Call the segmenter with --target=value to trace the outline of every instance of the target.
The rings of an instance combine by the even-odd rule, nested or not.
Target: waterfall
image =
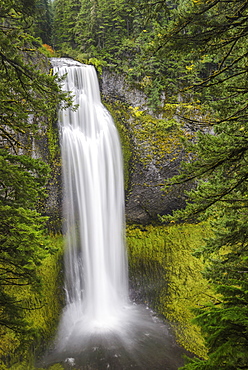
[[[178,356],[179,351],[167,326],[147,307],[130,302],[128,296],[128,279],[124,229],[125,225],[124,210],[124,196],[122,156],[118,134],[110,114],[101,103],[97,76],[93,66],[84,65],[69,59],[52,58],[54,73],[61,77],[66,76],[62,81],[63,90],[71,92],[76,108],[63,109],[59,111],[59,124],[62,159],[63,181],[63,194],[65,249],[65,282],[66,304],[61,316],[56,340],[52,350],[43,361],[45,365],[61,362],[69,364],[70,368],[81,369],[91,368],[98,369],[159,369],[176,370],[182,362]]]
[[[64,91],[72,91],[74,103],[78,108],[74,111],[70,108],[59,111],[59,122],[62,157],[65,231],[66,236],[65,271],[66,310],[73,321],[70,326],[75,324],[84,317],[87,322],[92,322],[96,326],[104,326],[122,310],[128,299],[127,266],[123,231],[124,225],[124,201],[123,170],[121,148],[117,130],[109,113],[101,102],[97,76],[94,67],[90,65],[84,65],[74,61],[61,59],[59,65],[55,63],[54,70],[60,77],[66,75],[63,85]]]

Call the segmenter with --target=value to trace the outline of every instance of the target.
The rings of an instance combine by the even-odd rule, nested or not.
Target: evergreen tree
[[[81,0],[55,0],[53,6],[53,13],[54,15],[52,31],[53,45],[55,48],[64,50],[72,48],[73,49],[78,46],[76,38],[76,31],[75,29],[78,17],[81,7]]]
[[[130,16],[131,10],[125,0],[113,0],[109,1],[103,0],[98,1],[90,0],[92,1],[84,0],[82,3],[76,27],[78,38],[78,44],[83,46],[85,51],[91,45],[99,49],[105,49],[108,53],[112,54],[117,51],[122,41],[122,38],[128,35],[131,30],[131,25],[132,21]]]
[[[151,1],[147,2],[142,0],[137,1],[127,1],[135,7],[135,21],[137,22],[132,36],[127,44],[126,53],[129,57],[129,64],[127,72],[127,79],[137,87],[145,92],[148,98],[149,107],[156,113],[168,118],[168,114],[179,116],[179,113],[184,106],[190,102],[191,109],[196,109],[197,103],[197,97],[193,96],[189,97],[189,94],[183,92],[182,89],[192,83],[198,78],[197,73],[195,68],[191,68],[192,58],[190,55],[180,53],[174,47],[160,49],[161,42],[163,42],[165,30],[173,26],[175,15],[183,6],[184,1],[177,2],[171,1]],[[119,55],[123,59],[122,64],[124,64],[125,54]],[[180,103],[183,97],[183,104]]]
[[[0,11],[0,58],[0,178],[0,210],[1,214],[0,235],[0,328],[1,334],[5,327],[17,331],[21,331],[28,328],[23,311],[26,306],[25,296],[20,300],[22,287],[29,285],[35,290],[40,286],[40,278],[37,274],[37,268],[45,254],[49,252],[49,248],[46,244],[44,230],[44,218],[37,211],[39,203],[44,199],[44,188],[49,170],[47,166],[41,161],[30,157],[30,146],[25,144],[31,141],[32,137],[38,134],[40,118],[44,117],[48,120],[53,119],[58,105],[66,98],[58,86],[56,78],[41,72],[39,67],[43,58],[36,48],[41,45],[31,35],[33,20],[32,16],[36,4],[31,0],[16,1],[8,0],[1,4]],[[15,290],[16,285],[18,289],[19,298],[16,297]]]
[[[195,253],[205,258],[207,265],[206,276],[216,289],[219,299],[198,310],[196,321],[202,328],[209,350],[208,360],[193,359],[183,369],[200,369],[209,370],[222,369],[235,370],[248,368],[248,308],[247,283],[248,235],[247,231],[248,221],[247,211],[248,191],[248,178],[247,159],[248,149],[247,62],[247,47],[246,43],[248,18],[248,2],[233,0],[226,3],[224,8],[222,1],[216,0],[207,2],[198,2],[184,1],[182,9],[173,11],[173,19],[154,48],[154,52],[162,55],[169,50],[177,50],[179,57],[185,53],[189,55],[200,79],[188,87],[188,92],[197,96],[205,113],[200,121],[193,116],[183,117],[189,122],[204,128],[198,135],[195,143],[189,142],[187,148],[193,160],[189,163],[184,163],[181,174],[172,179],[168,184],[175,184],[192,181],[194,187],[188,194],[189,199],[186,209],[175,212],[173,219],[194,221],[204,218],[209,218],[213,226],[213,235],[204,246]]]
[[[113,0],[109,1],[103,0],[72,0],[68,1],[60,0],[55,0],[54,5],[54,18],[53,35],[55,47],[62,50],[63,52],[67,52],[71,49],[84,53],[90,57],[99,57],[111,60],[118,53],[124,39],[132,34],[134,27],[134,20],[133,7],[125,0]]]
[[[41,39],[43,44],[47,44],[50,45],[51,43],[52,24],[51,13],[51,6],[50,2],[47,1],[49,0],[38,0],[36,1],[35,14],[35,36],[40,38]]]
[[[23,286],[31,285],[33,289],[40,290],[40,278],[37,274],[37,267],[48,252],[46,244],[45,237],[42,227],[45,219],[35,209],[37,202],[43,192],[48,170],[47,166],[42,162],[23,155],[11,155],[7,151],[2,149],[0,153],[1,170],[0,201],[1,220],[0,229],[0,299],[0,332],[2,333],[2,326],[17,331],[22,331],[27,328],[24,309],[29,307],[24,294],[21,300],[16,298],[12,287],[16,286],[19,287],[19,294]]]

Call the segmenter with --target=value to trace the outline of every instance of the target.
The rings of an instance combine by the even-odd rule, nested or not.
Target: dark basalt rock
[[[128,223],[149,223],[152,221],[157,221],[159,215],[171,214],[173,210],[183,207],[185,204],[185,197],[183,194],[183,187],[175,189],[174,191],[167,195],[163,190],[164,185],[163,183],[164,179],[171,177],[177,173],[180,165],[180,159],[179,159],[172,164],[168,164],[163,167],[163,170],[159,170],[156,166],[151,163],[147,168],[141,163],[134,163],[133,171],[131,177],[130,183],[131,183],[130,189],[127,195],[126,204],[126,218]]]
[[[164,180],[177,174],[182,160],[186,157],[181,148],[176,149],[174,152],[168,153],[165,152],[164,156],[158,160],[152,157],[152,151],[149,155],[149,162],[143,153],[149,151],[149,145],[136,136],[132,124],[134,119],[130,118],[125,120],[126,129],[130,138],[132,154],[128,169],[129,177],[129,185],[126,191],[126,218],[128,223],[139,223],[144,224],[158,221],[158,215],[171,214],[173,210],[180,208],[185,205],[185,197],[183,194],[183,186],[175,188],[170,194],[166,194],[163,190],[164,184]],[[33,139],[32,148],[32,155],[43,160],[51,166],[52,170],[51,176],[47,186],[48,196],[43,208],[43,213],[49,216],[50,220],[49,226],[52,231],[57,232],[61,230],[62,208],[61,173],[60,154],[58,138],[58,128],[55,120],[49,128],[45,118],[40,124],[40,135]],[[125,81],[124,76],[111,72],[104,70],[100,80],[100,86],[103,99],[112,102],[120,102],[132,107],[136,107],[150,113],[148,107],[147,98],[143,92],[135,88],[131,88]],[[56,145],[56,151],[55,155],[51,156],[51,135],[51,129],[53,132],[53,145]],[[48,61],[48,71],[50,66]]]
[[[169,153],[165,151],[164,156],[158,160],[152,156],[152,152],[149,148],[149,143],[137,137],[134,130],[132,122],[132,118],[126,119],[125,123],[131,142],[132,159],[129,166],[129,187],[126,193],[126,218],[128,223],[149,223],[158,220],[158,215],[171,214],[173,210],[183,207],[185,204],[185,196],[183,193],[183,186],[175,188],[170,194],[166,194],[163,190],[164,186],[164,180],[170,178],[178,173],[181,161],[185,159],[185,155],[180,145],[173,151]],[[103,98],[114,103],[117,101],[124,103],[128,106],[136,107],[151,114],[149,110],[145,94],[137,89],[131,89],[122,75],[117,74],[104,70],[100,81],[100,85]],[[141,127],[137,127],[136,130],[142,129],[142,122]],[[149,155],[149,160],[147,163],[147,152]]]

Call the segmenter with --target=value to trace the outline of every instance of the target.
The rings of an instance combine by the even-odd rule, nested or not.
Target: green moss
[[[128,189],[130,169],[130,165],[132,156],[132,147],[129,130],[128,129],[128,121],[130,117],[128,113],[128,110],[126,105],[118,101],[109,103],[111,102],[104,101],[104,104],[109,111],[116,125],[117,129],[119,133],[122,149],[124,166],[124,179],[125,183],[124,185],[126,190]]]
[[[59,141],[59,133],[57,125],[55,121],[54,122],[50,121],[48,125],[46,134],[48,143],[48,158],[47,160],[50,167],[51,171],[48,181],[48,188],[50,192],[54,189],[57,194],[57,199],[59,200],[61,188],[61,155]],[[61,231],[61,213],[58,205],[57,207],[53,207],[52,211],[49,209],[49,221],[48,226],[49,232],[57,233]],[[48,203],[43,202],[42,207],[43,212],[47,213],[47,205],[49,205],[49,200]]]
[[[138,288],[143,290],[142,295],[155,310],[169,320],[175,332],[178,342],[188,350],[202,357],[206,357],[207,352],[199,329],[196,325],[192,324],[193,315],[192,308],[205,304],[213,294],[210,289],[206,280],[202,277],[203,263],[191,254],[194,250],[204,243],[204,238],[210,231],[208,224],[186,225],[158,226],[148,226],[144,227],[136,226],[129,226],[127,229],[127,239],[130,267],[130,275],[135,284],[138,275]]]
[[[56,123],[51,120],[49,120],[47,129],[47,133],[46,133],[48,141],[49,159],[51,163],[55,160],[60,156],[60,150],[58,133],[58,129]]]
[[[175,332],[178,342],[188,350],[202,357],[206,357],[206,349],[199,328],[192,324],[193,315],[192,308],[205,304],[213,294],[208,285],[207,281],[202,277],[203,263],[192,255],[192,252],[204,243],[204,237],[211,231],[207,223],[195,225],[187,224],[183,225],[157,226],[148,225],[144,227],[133,225],[127,227],[127,242],[130,265],[130,275],[133,282],[137,284],[136,288],[143,290],[142,295],[149,305],[171,322]],[[1,332],[1,356],[9,355],[12,359],[7,368],[4,363],[0,363],[2,369],[8,368],[14,370],[34,369],[32,362],[32,358],[36,348],[53,335],[57,326],[59,314],[61,310],[61,293],[58,287],[62,285],[60,273],[61,267],[61,259],[63,252],[63,242],[62,237],[51,237],[50,241],[57,251],[45,259],[40,269],[44,287],[44,296],[40,297],[28,287],[25,290],[25,300],[30,309],[26,311],[26,317],[34,331],[39,334],[35,337],[23,338],[10,331],[6,330]],[[58,370],[63,369],[60,364],[56,364],[49,370]],[[21,355],[23,361],[17,362]],[[23,299],[23,292],[19,298]],[[17,298],[20,293],[16,291]]]
[[[131,162],[132,158],[140,162],[145,166],[147,166],[152,162],[161,168],[165,160],[172,162],[181,155],[182,149],[181,137],[185,136],[186,134],[181,128],[177,121],[171,118],[165,119],[157,119],[141,110],[137,107],[129,107],[125,104],[119,101],[111,102],[104,101],[105,105],[111,114],[119,132],[123,152],[124,164],[125,191],[128,189],[129,179],[131,171]]]
[[[44,288],[44,292],[41,300],[37,300],[35,296],[34,297],[32,291],[29,298],[31,306],[35,304],[41,307],[37,310],[32,310],[27,313],[27,317],[34,326],[41,332],[44,337],[49,337],[54,331],[57,325],[58,319],[61,309],[61,303],[60,296],[61,294],[59,286],[62,283],[60,274],[61,268],[61,264],[63,252],[63,236],[55,236],[50,238],[51,242],[53,245],[56,251],[54,254],[50,254],[43,262],[40,268],[40,274]]]
[[[36,349],[42,347],[44,342],[47,342],[55,332],[62,306],[60,289],[61,285],[61,265],[63,250],[63,241],[61,236],[49,237],[49,243],[54,247],[54,253],[49,255],[43,260],[42,264],[39,268],[39,273],[42,279],[43,291],[42,297],[29,286],[18,289],[18,287],[13,287],[15,296],[25,304],[25,317],[31,330],[29,334],[16,333],[3,327],[0,330],[1,339],[0,354],[0,366],[3,370],[7,361],[8,363],[8,368],[15,370],[20,369],[32,369],[32,356],[36,353]],[[23,362],[18,362],[21,357]]]
[[[4,367],[0,369],[3,370],[7,369],[12,370],[63,370],[66,368],[60,364],[55,364],[45,369],[44,368],[36,367],[32,364],[25,361],[23,361],[10,367]]]
[[[204,237],[211,231],[207,223],[195,225],[188,224],[180,225],[173,224],[169,226],[139,226],[133,225],[127,227],[127,241],[130,269],[130,275],[135,288],[142,290],[142,298],[153,308],[172,323],[178,342],[188,350],[202,357],[206,357],[206,349],[199,328],[192,324],[193,315],[192,308],[205,304],[213,294],[210,289],[206,280],[202,277],[203,263],[192,255],[192,252],[204,243]],[[60,277],[63,237],[52,237],[51,242],[57,250],[54,254],[47,257],[40,268],[40,273],[43,279],[44,289],[44,294],[42,298],[38,297],[31,289],[27,288],[25,299],[31,310],[27,310],[26,315],[30,325],[39,336],[35,339],[31,336],[22,341],[23,338],[10,331],[1,332],[1,356],[8,355],[12,357],[11,363],[7,368],[14,370],[34,370],[32,358],[36,348],[53,335],[57,326],[59,314],[61,310],[61,293],[58,288],[63,284]],[[59,370],[64,368],[59,364],[51,366],[50,370]],[[23,361],[17,362],[21,355]],[[21,345],[21,351],[16,351]],[[4,363],[0,364],[5,370]]]
[[[16,364],[9,368],[8,369],[11,370],[63,370],[66,368],[60,364],[55,364],[45,369],[38,367],[33,366],[35,365],[30,364],[25,361],[21,361],[23,362]],[[7,367],[2,369],[0,370],[4,370],[8,368]]]
[[[139,107],[129,107],[129,111],[132,118],[131,123],[131,128],[137,148],[137,152],[136,155],[143,164],[143,165],[147,166],[151,161],[159,167],[166,160],[171,162],[178,158],[178,157],[182,151],[181,137],[185,136],[185,132],[181,128],[177,121],[169,116],[169,115],[164,118],[159,119],[139,109]]]
[[[188,137],[189,135],[186,131],[182,129],[179,123],[166,111],[163,117],[158,119],[137,107],[131,107],[119,101],[104,103],[110,112],[116,124],[120,135],[123,151],[124,159],[125,181],[126,189],[130,172],[130,165],[132,157],[143,164],[146,168],[152,161],[158,168],[162,167],[165,161],[173,162],[175,160],[182,154],[182,139]]]

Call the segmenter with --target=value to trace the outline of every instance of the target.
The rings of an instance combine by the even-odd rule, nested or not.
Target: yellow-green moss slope
[[[194,225],[186,224],[182,225],[162,226],[148,226],[144,227],[136,226],[130,226],[127,230],[127,240],[130,265],[130,275],[134,281],[137,274],[139,279],[139,286],[149,303],[157,312],[161,314],[172,324],[178,341],[186,349],[202,357],[206,357],[206,350],[202,336],[198,327],[192,323],[193,316],[192,308],[205,304],[209,299],[212,294],[207,281],[202,277],[203,263],[191,254],[194,250],[204,243],[204,238],[209,232],[209,225],[205,224]],[[143,273],[139,272],[143,267]],[[149,302],[150,298],[154,301]]]
[[[16,370],[20,369],[27,370],[33,368],[32,362],[34,354],[37,353],[37,348],[46,346],[48,341],[55,332],[58,322],[59,315],[61,311],[62,304],[61,300],[62,296],[61,288],[63,280],[61,275],[63,242],[61,236],[51,237],[49,241],[54,248],[54,253],[44,259],[39,269],[39,273],[42,279],[43,289],[43,293],[42,298],[28,286],[21,289],[17,287],[13,287],[15,296],[24,302],[27,309],[25,311],[25,317],[29,324],[30,328],[34,334],[24,335],[16,333],[1,326],[0,336],[1,340],[0,351],[0,368]],[[22,361],[18,362],[21,357]]]

